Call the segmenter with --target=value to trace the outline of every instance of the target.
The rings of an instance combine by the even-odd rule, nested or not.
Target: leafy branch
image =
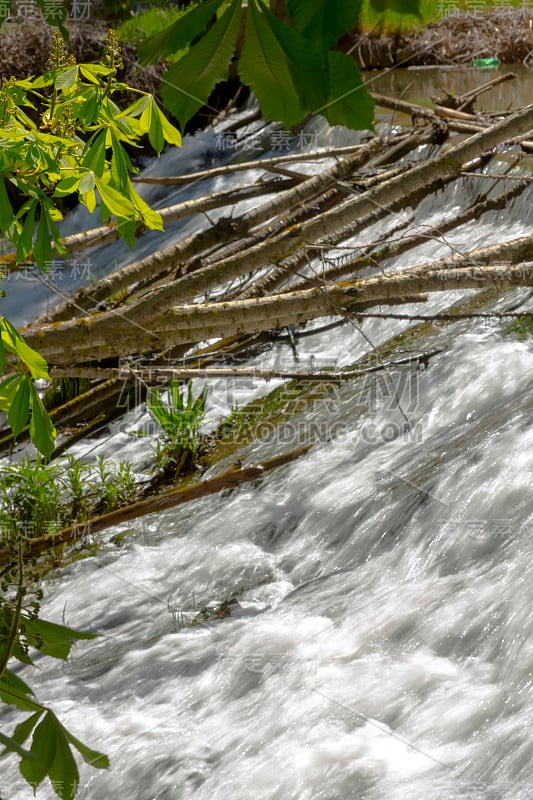
[[[65,54],[60,34],[55,33],[49,71],[38,77],[20,81],[4,80],[0,92],[0,233],[15,245],[17,261],[24,261],[32,254],[38,265],[45,271],[52,257],[52,249],[59,256],[66,256],[66,250],[60,239],[58,224],[62,218],[61,205],[67,197],[74,196],[92,212],[96,209],[98,191],[100,215],[104,223],[114,223],[123,239],[132,247],[138,226],[162,230],[162,220],[136,192],[130,176],[137,173],[125,148],[137,146],[145,134],[158,154],[166,144],[181,145],[181,134],[166,118],[150,94],[135,90],[141,97],[122,111],[113,100],[113,94],[130,88],[115,79],[120,63],[120,49],[114,33],[109,32],[103,61],[99,64],[77,64]]]
[[[188,51],[170,67],[164,77],[161,93],[167,107],[183,125],[205,104],[216,85],[229,77],[232,60],[236,61],[239,78],[253,90],[265,118],[282,121],[287,129],[303,120],[308,113],[322,113],[330,124],[358,129],[373,128],[373,102],[362,81],[358,65],[353,58],[335,49],[341,36],[351,31],[360,17],[362,0],[286,0],[286,14],[277,14],[263,0],[204,0],[139,48],[141,59],[146,63],[169,57],[188,47]],[[380,12],[390,8],[418,15],[418,0],[373,0],[373,4]]]

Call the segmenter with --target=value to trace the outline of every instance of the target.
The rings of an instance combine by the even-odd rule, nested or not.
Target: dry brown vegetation
[[[522,8],[518,9],[502,9],[475,15],[471,14],[450,15],[424,28],[394,35],[384,35],[376,30],[353,41],[352,45],[362,66],[369,68],[384,68],[405,63],[411,65],[430,65],[469,64],[472,59],[497,56],[502,63],[521,63],[533,50],[533,9]]]

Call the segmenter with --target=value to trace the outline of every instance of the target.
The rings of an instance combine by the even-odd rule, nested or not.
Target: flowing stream
[[[247,464],[288,450],[314,437],[314,446],[298,460],[267,475],[259,482],[108,530],[92,554],[59,571],[45,586],[42,617],[102,633],[96,641],[77,643],[67,664],[46,657],[19,672],[79,739],[111,756],[111,771],[94,771],[82,764],[79,798],[95,800],[530,800],[533,796],[533,624],[533,497],[533,355],[531,341],[503,333],[510,320],[465,320],[423,331],[410,345],[414,351],[439,351],[422,370],[408,369],[366,381],[362,389],[346,382],[239,454]],[[502,212],[495,212],[390,264],[391,268],[530,233],[533,220],[532,188]],[[349,324],[296,342],[301,365],[344,366],[407,327],[403,321],[367,320],[361,326]],[[179,153],[170,153],[148,167],[152,175],[195,169],[217,156],[216,133],[198,135]],[[98,446],[98,452],[147,461],[147,443],[127,434],[147,422],[143,409],[129,413]],[[271,391],[274,385],[242,380],[210,383],[208,425],[233,405]],[[474,184],[458,182],[417,210],[413,226],[430,224],[471,199]],[[17,773],[16,762],[3,761],[0,791],[4,800],[28,800],[33,794]],[[282,341],[251,363],[293,367],[290,345]],[[133,259],[118,243],[91,257],[94,270]],[[151,188],[145,196],[164,205],[205,192],[204,185],[174,192]],[[353,132],[308,128],[324,145],[357,141]],[[518,290],[491,304],[496,311],[531,304],[530,290]],[[425,314],[448,307],[458,296],[449,292],[413,309]],[[229,603],[230,615],[203,621],[199,611],[210,603]],[[203,219],[172,226],[168,239],[207,222]],[[250,181],[242,176],[217,180],[216,189]],[[152,234],[139,242],[141,254],[161,241]],[[10,732],[17,717],[7,710],[1,728]],[[39,800],[54,797],[47,781],[36,793]],[[67,222],[74,230],[86,222],[78,211]],[[75,446],[80,456],[95,446],[95,440]],[[379,234],[379,224],[365,238]]]

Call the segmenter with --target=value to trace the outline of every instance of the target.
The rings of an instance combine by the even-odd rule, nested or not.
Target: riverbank
[[[352,37],[351,47],[361,66],[367,69],[380,69],[395,66],[458,65],[469,65],[473,59],[497,57],[501,63],[513,64],[523,63],[533,69],[533,6],[522,8],[506,8],[480,14],[463,13],[449,15],[435,23],[431,23],[424,27],[394,34],[381,34],[375,31]]]
[[[481,14],[462,13],[449,15],[439,21],[420,28],[383,33],[377,28],[365,33],[355,33],[342,41],[343,49],[352,52],[364,69],[380,69],[395,66],[419,65],[469,65],[473,58],[497,57],[501,63],[513,64],[522,63],[533,68],[533,6],[516,8],[505,8]],[[13,76],[19,79],[45,71],[53,28],[28,21],[16,26],[5,26],[5,30],[0,30],[0,44],[2,55],[0,66],[0,78]],[[110,24],[102,20],[89,20],[71,26],[71,40],[69,48],[79,62],[93,62],[99,60],[102,53],[104,36]],[[139,68],[133,44],[123,43],[124,79],[133,87],[156,92],[163,69],[158,67]]]

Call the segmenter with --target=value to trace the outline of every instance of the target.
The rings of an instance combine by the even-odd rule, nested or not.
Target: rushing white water
[[[266,475],[262,482],[139,520],[106,533],[99,551],[61,571],[45,588],[42,616],[103,633],[97,641],[77,644],[67,664],[44,658],[20,673],[79,739],[109,754],[113,766],[108,773],[82,766],[82,800],[379,800],[528,800],[533,796],[532,693],[533,510],[532,343],[501,334],[505,323],[459,322],[417,340],[415,348],[442,349],[423,371],[402,373],[396,384],[401,410],[386,383],[367,383],[363,394],[348,383],[317,403],[311,415],[295,417],[291,428],[246,451],[246,463],[298,446],[298,421],[317,421],[324,436],[300,460]],[[299,341],[300,360],[342,366],[369,350],[369,344],[356,327],[348,326]],[[532,191],[514,203],[503,231],[494,214],[447,237],[457,247],[509,238],[530,231]],[[25,800],[32,795],[9,760],[4,761],[0,792],[4,800]],[[184,624],[209,602],[221,602],[237,597],[229,617],[192,627]],[[435,206],[418,211],[416,224],[465,201],[458,187],[451,187]],[[365,337],[378,344],[403,328],[403,322],[365,321]],[[211,419],[232,403],[221,383],[211,385]],[[289,345],[280,345],[253,363],[291,365]],[[449,252],[445,243],[430,243],[416,253],[420,261]],[[123,456],[127,435],[119,431],[102,448]],[[236,398],[269,390],[246,382],[232,385]],[[450,293],[419,309],[426,314],[451,302]],[[10,730],[16,715],[7,712],[1,730]],[[44,800],[54,795],[45,783],[36,794]],[[513,302],[527,299],[525,291],[512,294]],[[510,296],[494,305],[501,310],[511,303]],[[163,161],[160,168],[171,174],[176,167]],[[141,458],[143,442],[130,445]],[[339,437],[325,440],[335,425]]]

